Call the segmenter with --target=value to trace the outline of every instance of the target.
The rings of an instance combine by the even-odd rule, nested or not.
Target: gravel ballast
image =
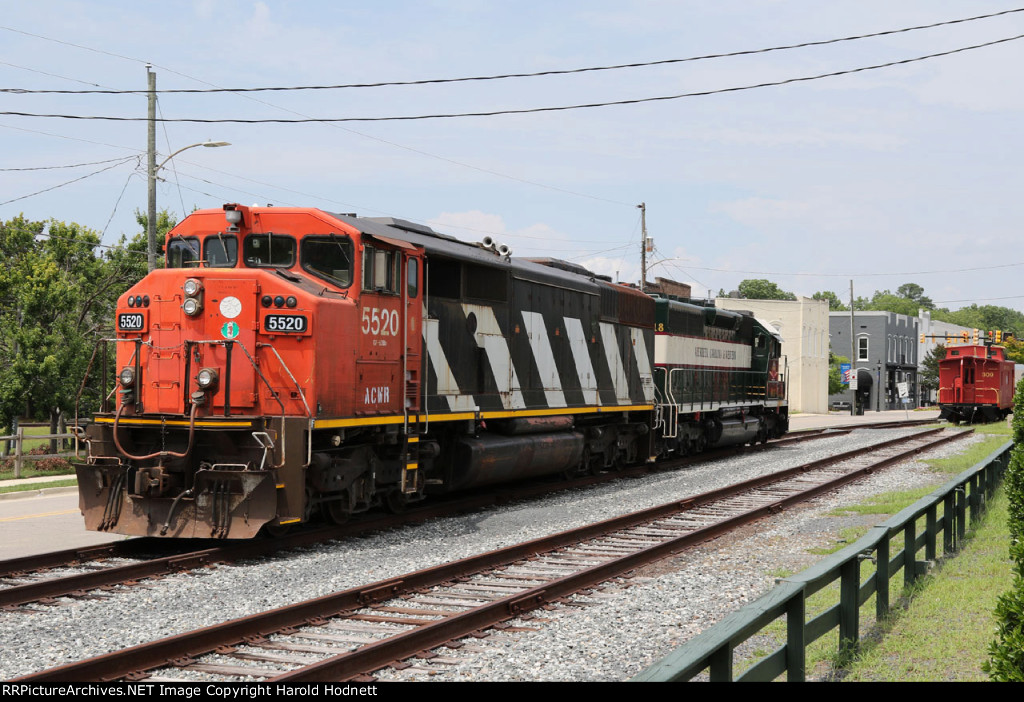
[[[53,607],[39,607],[37,614],[0,613],[0,634],[5,642],[0,677],[6,679],[368,583],[697,494],[735,482],[918,431],[917,429],[870,430],[694,465],[681,470],[556,494],[545,498],[295,551],[271,560],[224,566],[171,576],[142,587],[120,588],[103,600],[78,600]],[[382,671],[380,679],[603,681],[628,679],[698,632],[769,590],[778,572],[798,572],[818,559],[806,549],[832,543],[842,520],[822,518],[828,511],[878,493],[940,483],[945,479],[918,461],[906,461],[805,506],[649,567],[630,580],[613,582],[595,593],[577,596],[578,605],[537,612],[537,619],[512,623],[535,630],[494,633],[457,652],[441,651],[462,662],[430,670]],[[960,453],[972,437],[926,454],[931,457]]]

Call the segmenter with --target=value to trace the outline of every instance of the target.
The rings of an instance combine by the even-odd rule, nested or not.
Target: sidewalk
[[[77,492],[77,486],[47,487],[48,483],[71,480],[76,480],[76,476],[72,474],[59,475],[39,476],[29,478],[0,480],[0,487],[30,485],[34,487],[38,486],[38,489],[31,489],[0,493],[0,500],[40,496],[44,494],[59,494],[65,492]]]

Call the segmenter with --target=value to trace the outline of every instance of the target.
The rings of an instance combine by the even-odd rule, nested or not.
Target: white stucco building
[[[759,319],[772,325],[783,338],[783,352],[787,358],[790,408],[792,412],[826,413],[828,408],[829,307],[827,301],[803,297],[798,297],[796,301],[716,298],[716,307],[736,311],[750,311]]]

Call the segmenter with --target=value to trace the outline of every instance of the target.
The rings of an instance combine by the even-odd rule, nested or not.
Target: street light
[[[148,257],[148,270],[153,271],[156,266],[156,220],[157,216],[156,209],[156,182],[157,172],[175,156],[188,149],[199,147],[217,147],[230,146],[230,142],[206,140],[208,141],[192,144],[181,148],[171,154],[158,165],[155,165],[155,151],[151,150],[149,156],[148,181],[148,220],[147,231],[148,245],[147,249]]]

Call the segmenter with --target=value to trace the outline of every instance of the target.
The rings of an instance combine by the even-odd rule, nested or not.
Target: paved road
[[[85,531],[78,507],[76,488],[47,488],[29,493],[16,493],[17,496],[0,494],[0,560],[50,551],[100,544],[127,538],[123,536]],[[853,424],[866,424],[911,419],[938,419],[938,410],[905,412],[901,411],[869,412],[861,416],[837,413],[821,414],[796,414],[791,419],[791,428],[795,430]],[[21,482],[34,484],[46,479],[29,479]],[[53,479],[66,479],[70,476],[60,476]]]
[[[78,496],[75,488],[53,488],[25,497],[0,500],[0,560],[52,551],[100,544],[123,539],[123,536],[86,531],[78,506]]]

